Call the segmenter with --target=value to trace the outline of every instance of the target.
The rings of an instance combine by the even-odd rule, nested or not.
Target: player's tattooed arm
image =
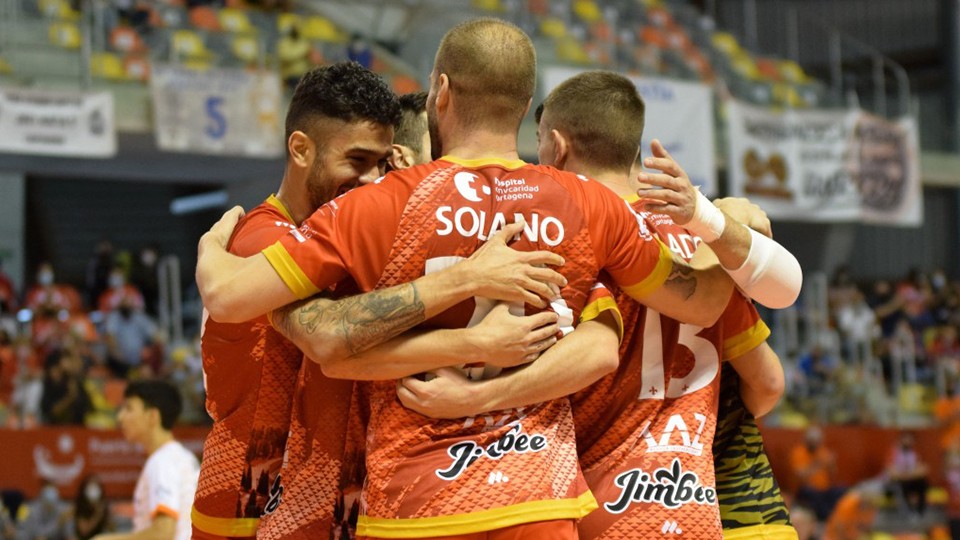
[[[415,282],[338,300],[317,297],[294,303],[273,312],[271,319],[278,331],[296,344],[311,358],[324,358],[350,356],[360,353],[393,337],[425,321],[426,310]]]
[[[696,292],[697,284],[697,279],[693,269],[690,266],[674,264],[664,286],[674,289],[683,299],[689,299]]]
[[[692,266],[683,260],[674,256],[666,279],[662,285],[649,293],[636,298],[639,302],[661,313],[684,323],[705,327],[712,326],[724,311],[733,291],[733,282],[718,264],[704,269]]]

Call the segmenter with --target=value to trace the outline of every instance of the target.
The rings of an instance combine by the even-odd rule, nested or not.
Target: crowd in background
[[[107,428],[115,426],[115,412],[127,380],[155,377],[167,378],[177,384],[185,400],[184,421],[191,423],[205,423],[199,338],[186,343],[171,343],[167,331],[158,324],[159,306],[158,263],[161,254],[155,246],[145,246],[134,254],[115,250],[109,241],[104,240],[97,245],[87,266],[84,284],[58,282],[56,268],[49,262],[39,263],[29,286],[20,294],[0,267],[0,424],[10,428],[28,428],[38,425],[72,425]]]

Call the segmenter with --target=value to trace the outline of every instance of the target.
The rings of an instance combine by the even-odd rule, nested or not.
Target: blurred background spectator
[[[79,486],[74,502],[74,529],[78,540],[87,540],[99,534],[112,531],[113,527],[109,504],[105,496],[103,485],[97,475],[89,475],[84,477]]]

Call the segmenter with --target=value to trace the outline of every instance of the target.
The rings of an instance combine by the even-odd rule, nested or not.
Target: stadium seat
[[[78,21],[80,18],[80,13],[73,9],[67,0],[38,0],[38,8],[40,13],[46,17],[68,21]]]
[[[755,63],[758,71],[761,77],[769,81],[780,81],[782,77],[776,61],[769,58],[756,58]]]
[[[238,9],[224,8],[219,10],[219,24],[224,31],[243,34],[252,33],[256,31],[245,11]]]
[[[279,34],[284,35],[288,33],[292,27],[301,25],[299,14],[287,12],[277,15],[276,20],[276,29]]]
[[[812,79],[807,75],[799,64],[791,60],[778,60],[776,64],[781,77],[786,81],[797,84],[805,84],[811,82]]]
[[[526,4],[528,11],[535,16],[540,17],[546,16],[549,12],[549,7],[548,0],[528,0]]]
[[[173,32],[171,36],[171,45],[174,53],[182,58],[191,59],[209,59],[211,53],[207,49],[201,36],[192,30],[181,29]]]
[[[740,52],[741,48],[736,38],[732,34],[725,32],[715,32],[711,37],[711,41],[714,47],[729,57],[733,56]]]
[[[302,36],[308,40],[326,42],[341,43],[346,41],[346,37],[332,22],[325,18],[320,16],[311,16],[303,20],[300,28]]]
[[[139,33],[130,26],[121,25],[114,28],[111,32],[109,38],[109,43],[111,48],[116,51],[127,53],[144,52],[147,48]]]
[[[787,83],[779,82],[773,84],[772,91],[772,96],[775,103],[782,106],[790,108],[801,108],[807,106],[807,104],[795,87]]]
[[[0,74],[11,74],[13,71],[12,67],[9,64],[4,58],[0,58]]]
[[[131,55],[124,58],[123,64],[125,73],[128,79],[143,82],[149,81],[150,73],[150,65],[149,61],[146,57],[138,55]]]
[[[472,0],[471,4],[474,8],[491,13],[501,13],[505,11],[504,7],[499,0]]]
[[[566,37],[557,40],[555,46],[558,59],[565,62],[580,64],[588,64],[592,61],[581,43],[571,37]]]
[[[655,46],[660,49],[666,49],[668,46],[667,38],[663,31],[653,26],[643,26],[638,31],[638,37],[641,43],[646,43]]]
[[[48,32],[48,37],[51,43],[60,47],[67,49],[79,49],[81,44],[81,36],[79,28],[75,23],[69,22],[54,22],[49,25]]]
[[[186,26],[188,17],[184,8],[172,5],[166,5],[160,4],[156,6],[155,12],[159,15],[160,22],[159,26],[170,28],[181,28]]]
[[[205,6],[197,6],[189,10],[189,20],[192,27],[201,30],[213,32],[217,32],[221,31],[221,27],[218,15],[215,9]]]
[[[752,81],[762,80],[763,79],[752,57],[748,53],[741,51],[731,58],[731,66],[736,73],[745,78]]]
[[[392,78],[391,83],[392,88],[396,94],[401,95],[421,91],[421,86],[417,80],[406,75],[398,74]]]
[[[602,19],[602,14],[598,5],[592,0],[574,0],[572,8],[575,15],[588,24],[593,23]]]
[[[91,74],[96,77],[115,81],[126,80],[126,72],[122,60],[113,53],[105,52],[91,54],[90,65]]]
[[[562,20],[554,17],[547,17],[542,20],[540,24],[540,32],[543,36],[558,39],[565,37],[567,34],[567,30]]]
[[[231,39],[230,46],[231,51],[236,58],[244,62],[250,63],[254,62],[259,58],[260,48],[258,40],[252,36],[238,36]]]

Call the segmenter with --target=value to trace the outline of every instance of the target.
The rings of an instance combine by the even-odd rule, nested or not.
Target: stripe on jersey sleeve
[[[733,359],[741,356],[752,350],[764,342],[770,336],[771,331],[762,319],[758,319],[756,324],[744,331],[725,340],[723,344],[723,359]]]
[[[667,246],[657,238],[656,241],[659,248],[659,257],[656,265],[652,272],[643,280],[636,284],[622,288],[627,294],[636,299],[644,297],[663,285],[668,278],[673,265],[673,257],[671,252]]]
[[[321,291],[310,280],[285,248],[280,241],[276,242],[262,251],[271,265],[291,291],[297,298],[302,299],[315,295]]]
[[[255,537],[260,520],[257,518],[219,518],[206,515],[200,512],[194,507],[191,512],[191,524],[199,530],[212,535],[227,537]]]
[[[159,515],[165,515],[174,519],[175,520],[179,518],[179,513],[174,509],[162,504],[158,504],[151,514],[151,519],[152,519]]]
[[[581,323],[596,319],[602,313],[606,311],[611,311],[617,323],[619,340],[621,343],[624,335],[624,325],[621,313],[613,297],[607,296],[602,296],[592,301],[581,311],[580,322]]]

